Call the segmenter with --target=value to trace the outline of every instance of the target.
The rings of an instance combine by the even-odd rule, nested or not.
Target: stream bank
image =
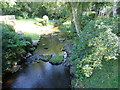
[[[70,88],[70,65],[71,65],[68,60],[68,54],[69,51],[67,51],[66,46],[64,41],[61,42],[58,38],[57,36],[44,36],[38,41],[37,46],[35,51],[29,54],[28,55],[25,60],[26,60],[24,65],[20,67],[19,67],[18,71],[14,71],[16,72],[12,74],[10,78],[8,76],[8,79],[3,83],[3,87],[6,88],[48,88]],[[67,55],[65,59],[64,53],[65,53],[66,51]],[[51,84],[51,79],[53,82],[52,86]],[[27,83],[23,85],[22,83]],[[46,81],[48,82],[45,82]],[[57,81],[59,82],[56,82]]]

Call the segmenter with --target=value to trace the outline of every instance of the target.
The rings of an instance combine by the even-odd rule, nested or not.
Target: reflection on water
[[[33,63],[29,64],[22,69],[18,72],[12,75],[3,85],[4,87],[15,88],[66,88],[70,87],[70,75],[69,75],[70,73],[69,68],[62,65],[52,65],[48,62],[39,61],[41,62],[39,63]],[[61,50],[62,46],[63,48],[63,43],[60,43],[58,39],[55,37],[45,37],[41,39],[40,43],[37,48],[33,54],[33,56],[32,56],[27,60],[31,60],[31,59],[35,60],[35,59],[38,55],[38,59],[40,54],[46,55],[47,53],[47,55],[56,54],[58,55],[64,53]]]
[[[15,88],[68,88],[70,84],[69,69],[68,67],[64,67],[63,65],[52,65],[48,62],[42,62],[42,61],[39,63],[32,63],[25,67],[24,70],[20,70],[16,75],[12,76],[12,78],[10,79],[15,78],[12,80],[9,80],[8,82],[10,86],[10,87]],[[12,82],[9,82],[10,81]]]

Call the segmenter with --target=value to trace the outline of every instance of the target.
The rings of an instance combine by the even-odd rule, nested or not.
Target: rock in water
[[[20,69],[21,65],[17,65],[13,67],[12,70],[13,73],[18,71]]]
[[[32,40],[33,45],[36,46],[39,41],[40,40]]]
[[[64,62],[65,62],[67,57],[67,53],[65,51],[64,53]]]
[[[26,58],[30,57],[31,56],[33,55],[31,53],[27,53]]]

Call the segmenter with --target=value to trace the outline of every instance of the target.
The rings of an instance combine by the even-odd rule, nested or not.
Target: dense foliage
[[[5,24],[0,24],[0,29],[2,32],[2,47],[3,45],[2,52],[2,57],[3,55],[2,59],[3,67],[2,66],[3,71],[3,75],[5,72],[11,71],[11,67],[15,65],[16,63],[17,65],[17,62],[21,61],[21,59],[26,53],[29,49],[30,44],[32,44],[31,40],[30,38],[25,36],[26,35],[16,33],[13,28],[12,26]]]
[[[46,3],[42,2],[23,2],[25,3],[21,2],[16,2],[12,1],[14,2],[0,2],[0,6],[2,10],[2,12],[5,16],[6,14],[9,15],[13,14],[16,15],[18,19],[20,19],[25,18],[25,19],[29,18],[40,17],[40,18],[44,15],[48,15],[49,17],[53,19],[54,17],[54,19],[58,19],[58,18],[62,17],[64,18],[66,14],[66,8],[65,10],[66,5],[64,3],[56,2],[47,3],[46,1]]]
[[[94,72],[95,74],[97,69],[102,71],[102,65],[104,69],[103,70],[104,72],[100,75],[104,75],[107,71],[107,63],[109,60],[111,70],[114,71],[113,69],[115,66],[112,68],[112,64],[111,62],[115,63],[116,62],[117,64],[117,60],[114,62],[115,59],[118,54],[118,39],[120,35],[119,26],[119,14],[120,16],[119,10],[120,8],[115,1],[111,3],[112,2],[23,2],[16,2],[12,1],[14,2],[0,2],[0,8],[2,9],[3,15],[14,15],[19,19],[35,18],[37,21],[35,24],[39,26],[48,26],[45,22],[40,19],[41,18],[46,14],[49,18],[54,24],[53,26],[58,28],[59,29],[60,29],[62,35],[64,33],[59,40],[68,42],[67,41],[71,40],[70,45],[72,46],[71,41],[73,44],[73,48],[69,48],[73,50],[72,51],[68,57],[70,56],[70,60],[69,60],[72,64],[73,65],[71,70],[73,71],[75,77],[73,79],[74,83],[72,83],[72,86],[77,87],[81,86],[80,85],[82,80],[87,82],[87,80],[90,80]],[[3,38],[3,72],[10,71],[10,68],[19,61],[21,60],[21,59],[29,49],[29,45],[31,44],[31,40],[27,37],[22,34],[15,33],[14,29],[10,26],[5,24],[1,24],[0,30],[2,30]],[[54,56],[56,57],[52,57],[49,61],[53,62],[58,63],[63,61],[63,57],[61,56]],[[99,80],[96,77],[98,77],[98,75],[96,75],[95,80]],[[108,81],[112,82],[113,80],[109,79]],[[104,67],[103,64],[104,62],[105,62]],[[114,75],[114,77],[116,73],[115,71]],[[115,78],[115,82],[116,84],[116,80]],[[120,2],[117,3],[120,4]]]
[[[98,17],[98,21],[99,20],[105,23],[105,24],[110,26],[112,30],[112,32],[116,34],[118,36],[120,36],[119,27],[119,21],[120,17],[118,16],[115,17],[107,18],[102,17]]]
[[[1,7],[2,9],[2,13],[5,14],[9,15],[13,14],[17,16],[18,19],[26,18],[25,19],[27,18],[34,17],[36,16],[41,17],[46,14],[47,14],[46,9],[43,5],[42,7],[42,3],[34,2],[33,3],[29,2],[23,2],[25,3],[20,2],[16,2],[12,1],[14,2],[0,2]]]
[[[79,23],[81,27],[81,29],[82,31],[84,27],[91,21],[95,19],[94,17],[95,13],[90,12],[92,13],[88,15],[85,15],[81,16],[83,15],[79,16],[80,20],[79,18]]]
[[[102,60],[105,60],[116,59],[117,54],[118,50],[118,38],[114,33],[113,35],[112,30],[110,26],[105,23],[98,20],[94,21],[89,22],[86,26],[85,26],[80,38],[75,38],[76,40],[73,50],[74,54],[71,56],[71,60],[72,60],[75,66],[74,65],[75,76],[79,78],[81,78],[81,73],[84,76],[89,77],[91,76],[95,68],[101,68],[102,64],[101,65]]]

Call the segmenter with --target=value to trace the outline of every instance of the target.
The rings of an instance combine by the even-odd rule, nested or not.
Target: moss
[[[53,63],[61,63],[63,60],[63,56],[55,56],[53,57],[49,60],[49,61]]]
[[[65,40],[65,38],[59,38],[59,40]]]

